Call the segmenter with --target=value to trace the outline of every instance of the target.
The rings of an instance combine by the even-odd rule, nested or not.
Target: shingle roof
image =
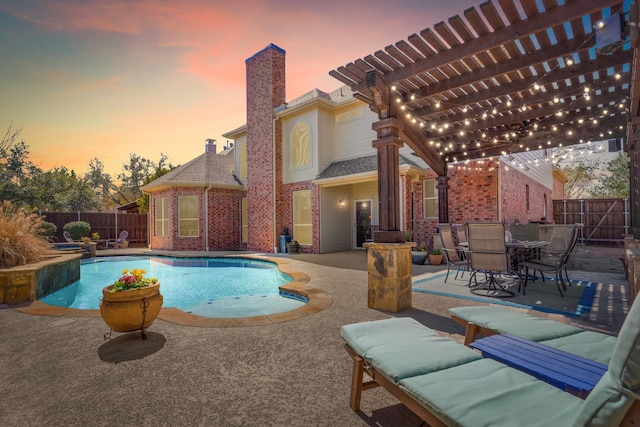
[[[162,187],[206,186],[212,185],[213,187],[224,188],[242,188],[243,184],[239,180],[234,174],[234,156],[222,155],[211,152],[206,152],[201,155],[144,186],[143,189],[148,191]]]
[[[343,176],[373,171],[377,171],[377,156],[375,153],[374,155],[347,160],[341,161],[333,162],[317,177],[320,179],[330,178]],[[399,155],[399,165],[407,165],[416,167],[420,167],[419,165],[404,156]]]

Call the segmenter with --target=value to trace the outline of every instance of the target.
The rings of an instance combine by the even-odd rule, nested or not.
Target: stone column
[[[412,307],[412,270],[411,249],[416,246],[416,242],[396,243],[378,243],[374,242],[363,244],[367,248],[368,258],[368,308],[396,313]]]

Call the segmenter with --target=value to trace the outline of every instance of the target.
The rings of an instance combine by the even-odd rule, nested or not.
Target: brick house
[[[272,44],[246,60],[247,92],[247,124],[223,135],[233,141],[233,148],[217,155],[212,150],[145,186],[144,190],[151,195],[151,247],[159,249],[182,250],[245,250],[267,252],[278,252],[279,235],[286,226],[299,243],[301,252],[324,253],[361,248],[377,224],[379,206],[376,150],[371,147],[377,136],[371,125],[379,119],[364,103],[353,97],[346,86],[328,94],[316,89],[289,102],[285,99],[285,51]],[[448,165],[450,222],[484,221],[525,222],[551,216],[553,188],[562,184],[545,158],[547,153],[542,150]],[[431,246],[438,222],[438,195],[434,172],[406,145],[400,149],[401,228],[412,232],[413,240]]]

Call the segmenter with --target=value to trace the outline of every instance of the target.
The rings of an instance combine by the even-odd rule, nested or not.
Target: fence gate
[[[580,223],[584,224],[579,239],[580,244],[617,246],[624,244],[624,237],[631,232],[629,205],[629,198],[613,198],[609,199],[587,199],[553,200],[553,219],[556,224],[567,224]]]

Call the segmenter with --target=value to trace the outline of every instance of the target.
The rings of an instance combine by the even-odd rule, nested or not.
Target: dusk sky
[[[89,161],[96,156],[103,161],[107,172],[117,174],[132,152],[157,162],[163,152],[174,165],[184,163],[204,152],[205,138],[217,139],[219,148],[227,142],[221,135],[246,123],[245,60],[272,42],[286,51],[287,101],[316,88],[327,92],[341,87],[341,83],[328,75],[329,71],[407,37],[480,3],[473,0],[349,0],[301,1],[279,0],[235,1],[199,0],[162,1],[148,0],[0,0],[0,130],[3,135],[10,124],[23,130],[21,136],[30,148],[30,160],[46,170],[56,166],[65,166],[82,175],[87,172]]]

